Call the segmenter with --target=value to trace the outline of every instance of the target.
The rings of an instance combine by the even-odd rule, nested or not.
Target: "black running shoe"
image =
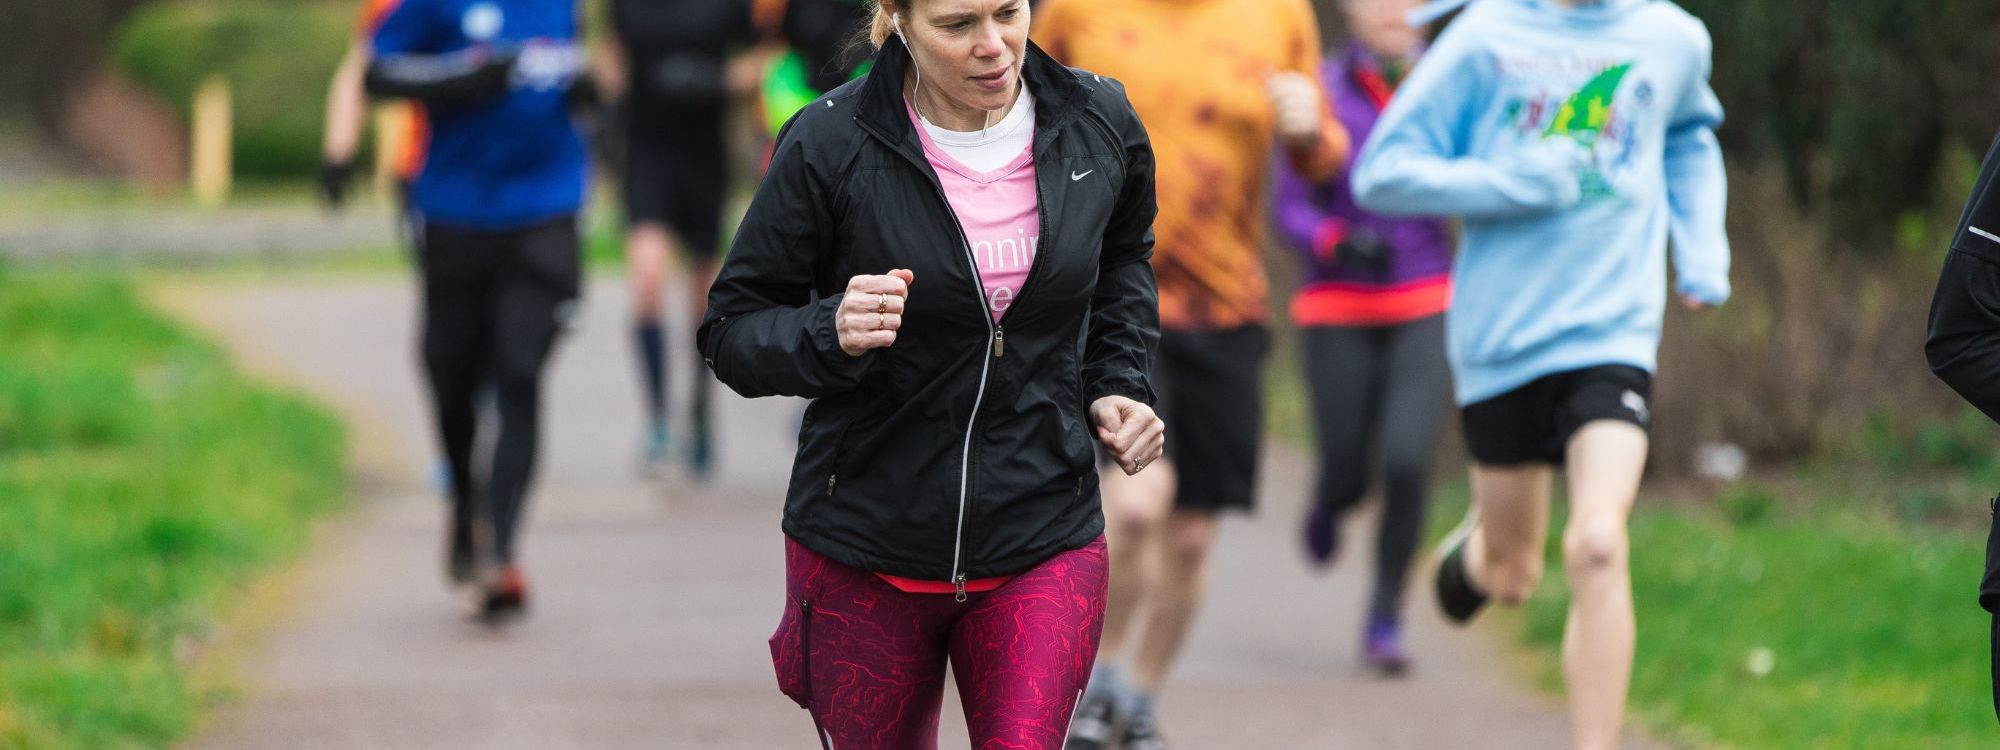
[[[1470,515],[1459,528],[1446,537],[1439,548],[1443,552],[1435,573],[1435,589],[1438,602],[1446,617],[1455,624],[1462,625],[1468,623],[1487,602],[1488,597],[1473,586],[1466,571],[1464,556],[1464,548],[1472,530],[1477,527],[1476,517]]]
[[[505,624],[514,620],[524,614],[527,603],[527,589],[524,577],[517,566],[510,564],[497,570],[486,583],[483,589],[484,598],[477,616],[481,622],[491,625]]]
[[[1316,568],[1324,570],[1330,566],[1339,552],[1341,514],[1329,504],[1315,503],[1302,523],[1302,534],[1309,562]]]
[[[1065,747],[1069,750],[1107,750],[1115,731],[1115,698],[1104,692],[1091,693],[1087,692],[1081,700],[1072,719]]]

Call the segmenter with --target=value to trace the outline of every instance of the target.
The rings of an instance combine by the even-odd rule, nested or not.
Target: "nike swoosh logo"
[[[1070,176],[1070,178],[1073,182],[1081,180],[1084,177],[1095,171],[1093,170],[1087,170],[1081,173],[1077,173],[1073,172]]]

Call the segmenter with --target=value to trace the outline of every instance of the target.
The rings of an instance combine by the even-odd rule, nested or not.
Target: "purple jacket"
[[[1360,287],[1402,287],[1449,278],[1452,250],[1451,240],[1445,225],[1438,220],[1385,218],[1361,209],[1353,200],[1346,166],[1325,183],[1311,183],[1298,175],[1283,160],[1278,158],[1274,210],[1281,234],[1302,256],[1305,271],[1303,295],[1330,283],[1353,291]],[[1322,65],[1323,84],[1335,115],[1346,129],[1358,154],[1382,113],[1362,77],[1350,71],[1377,71],[1373,55],[1355,44],[1342,56],[1328,58]],[[1337,253],[1331,248],[1339,239],[1346,239],[1348,247]]]

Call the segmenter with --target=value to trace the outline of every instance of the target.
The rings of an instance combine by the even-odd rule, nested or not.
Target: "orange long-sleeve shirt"
[[[1266,322],[1269,312],[1267,280],[1261,254],[1275,135],[1275,111],[1264,82],[1276,71],[1296,71],[1317,84],[1321,49],[1316,20],[1308,0],[1046,0],[1034,11],[1033,39],[1060,62],[1120,80],[1149,134],[1155,152],[1158,214],[1153,265],[1158,281],[1161,325],[1176,331],[1217,331]],[[1308,147],[1285,146],[1295,167],[1308,177],[1328,175],[1342,164],[1350,152],[1347,135],[1322,103],[1321,137]]]

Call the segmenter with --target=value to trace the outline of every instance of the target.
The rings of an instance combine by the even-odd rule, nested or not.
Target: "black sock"
[[[658,426],[666,423],[666,388],[665,335],[661,324],[656,321],[641,321],[635,325],[635,335],[640,355],[648,413],[653,425]]]

